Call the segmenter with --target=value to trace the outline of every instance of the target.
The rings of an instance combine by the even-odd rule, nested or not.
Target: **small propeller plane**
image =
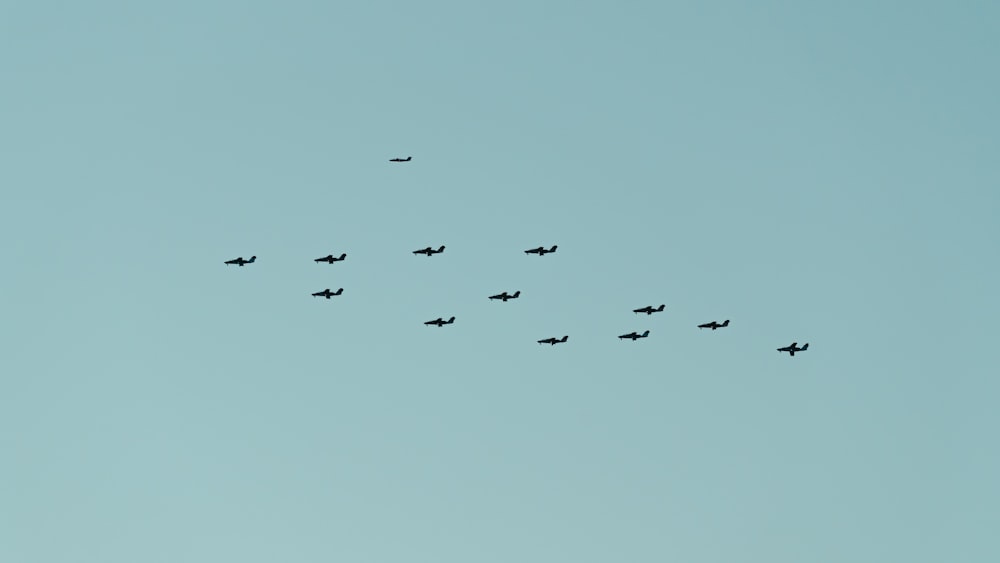
[[[641,308],[633,310],[633,312],[637,314],[640,313],[646,313],[648,316],[656,312],[661,312],[665,309],[665,305],[661,304],[657,309],[652,306],[648,306]]]
[[[779,348],[778,347],[777,351],[782,352],[789,352],[790,356],[794,356],[796,352],[800,352],[808,350],[809,343],[804,344],[801,348],[797,347],[797,343],[793,342],[790,346]]]
[[[241,256],[236,259],[224,262],[227,266],[233,264],[243,267],[246,264],[250,264],[255,262],[257,256],[253,256],[248,260],[244,260]]]
[[[528,254],[538,254],[540,257],[548,253],[554,253],[557,249],[557,245],[553,245],[550,249],[546,249],[542,246],[532,249],[525,250],[524,252]]]
[[[390,162],[408,162],[412,160],[412,156],[410,156],[404,159],[402,158],[396,158],[390,159]]]
[[[442,253],[445,249],[444,244],[436,250],[430,247],[427,247],[423,249],[413,251],[413,254],[424,254],[429,257],[434,254]]]
[[[718,322],[714,321],[704,324],[698,325],[698,328],[702,329],[705,328],[709,328],[713,330],[713,331],[719,328],[723,328],[728,326],[730,321],[727,318],[723,323],[719,324]]]
[[[325,257],[319,258],[313,261],[317,263],[322,262],[326,262],[332,264],[338,261],[342,261],[346,259],[346,253],[342,253],[339,257],[334,257],[333,255],[329,255]]]
[[[333,296],[340,296],[343,292],[343,288],[339,288],[336,292],[333,292],[328,288],[323,291],[311,294],[314,296],[326,297],[324,298],[329,299]]]
[[[649,331],[650,330],[646,330],[643,334],[640,335],[635,332],[618,336],[619,339],[624,339],[628,338],[634,341],[638,339],[648,337]]]
[[[521,292],[518,290],[512,295],[508,294],[505,290],[502,294],[493,295],[489,297],[490,300],[494,300],[498,299],[504,302],[510,299],[518,299]]]
[[[424,325],[435,325],[440,327],[446,324],[453,324],[455,320],[454,315],[447,321],[445,321],[440,317],[434,320],[425,322]]]
[[[553,337],[544,339],[537,341],[540,344],[547,344],[554,345],[560,343],[565,343],[568,339],[568,334],[560,339]]]

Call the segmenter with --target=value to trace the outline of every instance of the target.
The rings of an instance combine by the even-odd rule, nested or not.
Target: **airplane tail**
[[[661,304],[657,310],[658,311],[663,311],[665,308],[665,304]]]
[[[443,252],[445,250],[445,246],[443,244],[442,247],[441,245],[437,251],[439,253]]]
[[[808,349],[809,345],[808,343],[807,343],[803,345],[803,346],[800,350],[800,351],[804,351]]]
[[[521,292],[519,290],[515,292],[515,294],[511,297],[515,298],[518,298]]]
[[[551,253],[556,251],[558,246],[557,245],[553,245],[549,251]]]
[[[343,292],[343,288],[339,288],[337,292],[334,293],[334,295],[338,295],[338,296],[342,294]]]
[[[454,323],[453,322],[455,321],[455,317],[453,316],[449,318],[448,324]]]
[[[729,325],[730,321],[728,319],[724,321],[724,323],[720,326],[723,327],[727,327]]]
[[[564,336],[561,340],[561,342],[566,342],[568,339],[568,335]]]
[[[344,260],[346,257],[346,253],[342,253],[342,254],[339,259],[340,260]]]
[[[648,330],[647,330],[643,333],[642,337],[647,337],[650,331]]]
[[[254,263],[256,259],[256,256],[252,256],[251,259],[248,260],[247,263]]]

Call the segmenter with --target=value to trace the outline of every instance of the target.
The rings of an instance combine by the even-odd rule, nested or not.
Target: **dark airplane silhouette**
[[[796,342],[794,342],[789,346],[777,349],[777,351],[782,352],[789,352],[790,356],[794,356],[796,352],[800,352],[808,350],[809,343],[804,344],[801,348],[798,348]]]
[[[226,265],[235,264],[242,267],[246,264],[250,264],[255,262],[257,256],[252,256],[249,260],[245,260],[241,257],[236,259],[224,262]]]
[[[431,247],[427,247],[419,250],[413,251],[413,254],[424,254],[429,257],[434,254],[442,253],[445,249],[445,246],[441,245],[437,250],[432,249]]]
[[[505,302],[509,299],[518,299],[521,292],[518,290],[512,295],[508,294],[505,290],[503,293],[495,295],[489,297],[490,300],[494,300],[499,299]]]
[[[390,162],[408,162],[412,160],[412,156],[410,156],[404,159],[402,158],[396,158],[390,159]]]
[[[455,320],[454,315],[447,321],[445,321],[441,318],[436,319],[431,321],[428,321],[423,324],[427,325],[436,325],[440,328],[442,326],[446,324],[453,324]]]
[[[623,335],[618,336],[619,339],[624,339],[628,338],[634,341],[640,338],[644,338],[648,337],[649,331],[650,330],[646,330],[643,334],[640,335],[635,332]]]
[[[323,291],[311,294],[314,296],[320,296],[329,299],[333,296],[338,296],[342,294],[344,288],[340,288],[335,292],[333,292],[328,288]]]
[[[560,343],[565,343],[568,339],[568,335],[561,339],[553,338],[555,337],[544,339],[537,341],[540,344],[547,344],[554,345]]]
[[[557,249],[557,245],[553,245],[550,249],[547,250],[543,247],[539,247],[532,249],[526,250],[523,252],[530,254],[537,254],[542,256],[548,253],[554,253]]]
[[[713,331],[719,328],[723,328],[728,326],[730,321],[726,319],[721,325],[715,321],[709,323],[698,325],[698,328],[702,329],[703,328],[709,328],[713,330]]]
[[[665,309],[665,305],[661,304],[658,308],[653,308],[653,306],[648,306],[638,309],[632,310],[636,313],[645,313],[649,315],[656,312],[661,312]]]
[[[325,257],[316,259],[313,261],[317,263],[322,262],[326,262],[332,265],[334,262],[341,261],[345,260],[346,256],[346,253],[342,253],[341,257],[334,257],[333,255],[329,255]]]

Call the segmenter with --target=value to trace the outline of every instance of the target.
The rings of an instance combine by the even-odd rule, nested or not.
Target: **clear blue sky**
[[[0,6],[0,236],[0,561],[15,563],[257,562],[483,563],[996,562],[1000,464],[997,365],[1000,224],[996,2],[304,2],[187,1],[140,3],[98,2],[8,2]],[[794,340],[812,347],[793,359],[774,350]],[[715,333],[695,329],[698,323],[729,318],[733,325]],[[522,290],[522,299],[504,304],[486,298],[500,291]],[[558,243],[559,253],[538,259],[522,250]],[[662,303],[666,312],[640,319],[630,309]],[[447,253],[428,259],[409,252],[442,243]],[[620,343],[615,335],[649,329],[648,340]],[[343,251],[349,258],[330,267],[311,259]],[[421,322],[453,314],[456,324],[438,330]],[[257,264],[226,268],[222,261],[254,254]],[[346,290],[330,302],[309,296],[327,287]],[[567,334],[570,342],[550,348],[534,341]]]

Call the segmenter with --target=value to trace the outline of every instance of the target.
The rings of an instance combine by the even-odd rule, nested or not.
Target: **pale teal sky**
[[[3,251],[0,309],[0,561],[31,563],[405,562],[452,563],[996,562],[1000,496],[996,359],[1000,225],[998,6],[995,2],[330,2],[187,1],[140,3],[100,1],[0,3],[0,203]],[[812,346],[794,359],[774,350],[794,340]],[[662,302],[666,312],[639,319],[630,309]],[[538,259],[523,249],[558,243],[559,253]],[[428,259],[409,252],[441,243],[447,253]],[[648,340],[619,343],[615,335],[649,329]],[[695,325],[729,318],[733,325],[711,334]],[[503,290],[524,292],[506,305],[485,299]],[[348,260],[329,267],[311,259],[342,251]],[[346,289],[330,302],[309,296],[325,287]],[[421,322],[453,314],[456,324],[438,330]],[[222,261],[254,254],[257,264],[227,268]],[[570,342],[550,348],[534,341],[566,334]]]

